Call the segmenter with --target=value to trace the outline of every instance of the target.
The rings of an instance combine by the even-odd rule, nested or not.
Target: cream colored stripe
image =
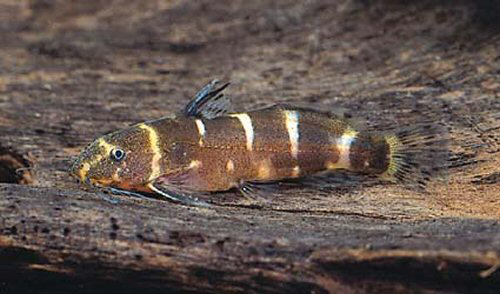
[[[111,144],[110,144],[103,139],[105,138],[100,138],[98,141],[99,146],[103,147],[105,150],[104,154],[109,155],[112,149],[116,148],[117,147]]]
[[[202,164],[201,161],[197,160],[192,160],[189,165],[189,168],[196,169],[194,168],[199,168],[201,165]]]
[[[284,112],[285,118],[285,122],[289,137],[290,145],[290,151],[292,156],[296,159],[298,158],[299,144],[299,136],[300,136],[298,128],[299,122],[299,116],[298,112],[285,110]]]
[[[203,146],[203,142],[206,131],[205,126],[202,120],[198,119],[195,119],[195,121],[198,131],[200,137],[199,140],[199,146]]]
[[[160,176],[161,169],[160,162],[162,157],[159,137],[156,130],[152,127],[145,124],[139,124],[138,127],[147,131],[149,136],[150,147],[153,154],[151,165],[151,173],[148,180],[150,182],[154,180]]]
[[[226,172],[231,173],[234,171],[234,162],[232,160],[228,160],[226,164]]]
[[[294,178],[299,176],[300,174],[300,168],[299,166],[295,166],[292,171],[292,173],[291,177]]]
[[[113,145],[108,143],[102,137],[97,140],[95,144],[96,144],[100,147],[104,148],[104,152],[99,152],[92,160],[88,162],[84,162],[82,167],[79,171],[80,178],[83,182],[84,181],[91,167],[98,163],[102,159],[102,155],[101,154],[109,155],[112,149],[117,147]]]
[[[350,168],[350,148],[358,133],[358,132],[350,128],[348,128],[340,138],[337,143],[336,146],[339,151],[339,161],[328,168],[346,168],[346,169]]]
[[[270,162],[270,160],[264,160],[258,164],[257,173],[257,178],[260,180],[266,180],[270,179],[272,170],[272,166]]]
[[[248,151],[252,151],[253,147],[254,133],[254,131],[251,119],[248,114],[244,113],[240,113],[236,114],[231,114],[230,116],[238,119],[242,125],[244,129],[246,138],[246,147]]]
[[[121,170],[121,168],[117,168],[113,174],[112,179],[115,182],[120,182],[121,178],[120,178],[119,174]]]

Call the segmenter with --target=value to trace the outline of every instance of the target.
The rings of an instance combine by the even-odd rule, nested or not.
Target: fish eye
[[[113,160],[118,162],[125,158],[125,151],[119,148],[114,148],[113,150],[112,148],[110,155]]]

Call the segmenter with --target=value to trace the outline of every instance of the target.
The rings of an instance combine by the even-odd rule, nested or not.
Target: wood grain
[[[138,1],[25,1],[0,1],[0,183],[0,242],[0,292],[57,293],[164,291],[213,292],[345,292],[498,292],[500,285],[500,74],[500,40],[499,5],[494,1],[376,1],[343,0],[335,1]],[[211,195],[212,208],[204,209],[181,206],[158,200],[147,201],[84,190],[66,173],[73,157],[95,137],[139,121],[160,117],[180,110],[202,85],[215,77],[232,81],[228,90],[236,110],[246,110],[280,101],[333,110],[346,109],[370,128],[385,129],[429,121],[446,125],[450,132],[450,165],[446,182],[437,181],[423,194],[395,185],[367,182],[352,186],[342,183],[327,188],[293,187],[271,196],[269,206],[256,207],[235,192]],[[17,175],[11,173],[24,165]]]

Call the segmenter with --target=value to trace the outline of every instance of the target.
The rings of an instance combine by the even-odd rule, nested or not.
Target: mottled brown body
[[[180,115],[141,123],[101,137],[84,150],[73,166],[71,172],[83,181],[94,185],[117,188],[121,191],[133,191],[158,193],[174,201],[189,202],[183,195],[193,192],[223,191],[235,187],[243,187],[248,183],[268,182],[314,175],[323,171],[341,169],[380,175],[388,179],[396,178],[402,182],[424,184],[441,157],[439,145],[443,140],[439,140],[433,127],[420,127],[394,134],[380,134],[356,130],[343,118],[331,113],[285,105],[279,105],[244,113],[228,113],[229,102],[220,93],[228,84],[214,90],[215,81],[201,90]]]
[[[241,114],[232,114],[210,120],[198,119],[198,124],[203,124],[204,132],[200,133],[195,119],[182,117],[174,120],[168,119],[155,121],[147,124],[157,132],[160,139],[163,159],[161,163],[162,173],[185,170],[189,172],[190,185],[197,190],[208,191],[226,190],[237,186],[246,181],[272,181],[312,174],[331,168],[339,162],[339,151],[338,142],[343,133],[350,128],[346,123],[338,118],[311,111],[282,106],[275,106],[270,108]],[[289,127],[286,123],[289,113],[296,114],[296,144],[291,142]],[[249,129],[245,130],[245,122],[250,123],[254,139],[248,139]],[[292,148],[295,144],[297,151],[293,152]]]

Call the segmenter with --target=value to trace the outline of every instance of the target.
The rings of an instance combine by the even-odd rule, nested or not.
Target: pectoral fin
[[[206,207],[210,205],[208,203],[196,197],[206,194],[199,189],[197,184],[198,180],[196,170],[192,168],[186,168],[159,176],[154,182],[148,184],[148,188],[155,193],[162,196],[168,200],[186,205]]]
[[[171,188],[167,185],[150,183],[148,186],[151,190],[157,194],[162,196],[170,201],[175,202],[182,204],[191,206],[204,207],[209,207],[210,204],[196,197],[192,196],[185,192],[173,186]]]

